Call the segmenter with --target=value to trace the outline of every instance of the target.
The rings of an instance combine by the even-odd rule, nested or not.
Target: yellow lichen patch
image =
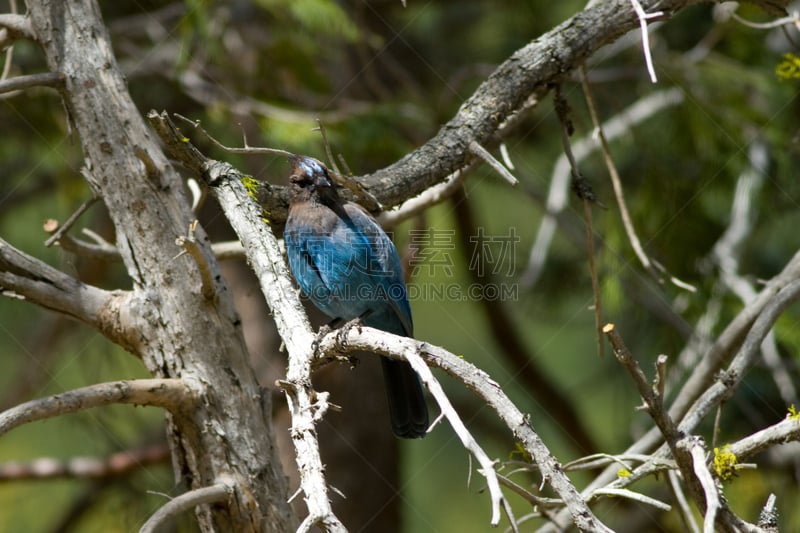
[[[249,196],[254,200],[258,200],[259,181],[251,176],[243,176],[241,181],[245,188]]]
[[[520,442],[515,442],[515,449],[511,451],[509,455],[509,459],[513,460],[515,456],[519,456],[521,460],[528,463],[532,463],[532,457]]]
[[[786,53],[776,68],[776,74],[780,80],[800,79],[800,57],[797,56],[791,53]]]
[[[726,445],[722,448],[714,448],[714,458],[713,463],[715,472],[721,480],[726,481],[732,478],[741,467],[738,463],[738,459],[734,453],[730,451],[730,445]]]

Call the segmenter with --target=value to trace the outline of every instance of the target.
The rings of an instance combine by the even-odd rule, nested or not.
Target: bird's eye
[[[312,184],[312,180],[309,179],[309,177],[303,174],[294,174],[290,176],[290,182],[304,188]]]

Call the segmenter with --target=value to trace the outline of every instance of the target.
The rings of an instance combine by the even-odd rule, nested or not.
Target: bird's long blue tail
[[[427,407],[419,378],[408,363],[381,357],[387,394],[392,430],[395,435],[402,438],[419,438],[425,436],[429,424]]]

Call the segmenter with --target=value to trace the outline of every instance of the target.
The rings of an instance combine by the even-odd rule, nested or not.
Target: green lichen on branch
[[[742,468],[742,466],[738,464],[738,459],[736,455],[730,451],[730,445],[728,444],[721,448],[714,448],[714,457],[713,462],[714,470],[718,478],[723,481],[727,481],[733,478],[738,470]]]
[[[241,182],[244,186],[250,198],[260,205],[259,196],[260,182],[251,176],[246,175],[241,178]],[[262,221],[269,225],[270,222],[268,212],[262,208]]]
[[[785,81],[793,79],[800,79],[800,57],[792,53],[786,53],[776,67],[776,74],[778,78]]]

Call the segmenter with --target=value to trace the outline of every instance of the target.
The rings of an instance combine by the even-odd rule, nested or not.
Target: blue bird
[[[360,205],[342,201],[324,165],[313,157],[291,156],[289,160],[292,167],[289,190],[289,212],[284,233],[289,266],[301,289],[318,308],[332,319],[350,320],[359,317],[364,325],[411,338],[414,329],[399,257],[393,243],[374,219]],[[416,438],[425,436],[428,426],[428,412],[419,378],[408,363],[381,357],[392,429],[396,437]]]

